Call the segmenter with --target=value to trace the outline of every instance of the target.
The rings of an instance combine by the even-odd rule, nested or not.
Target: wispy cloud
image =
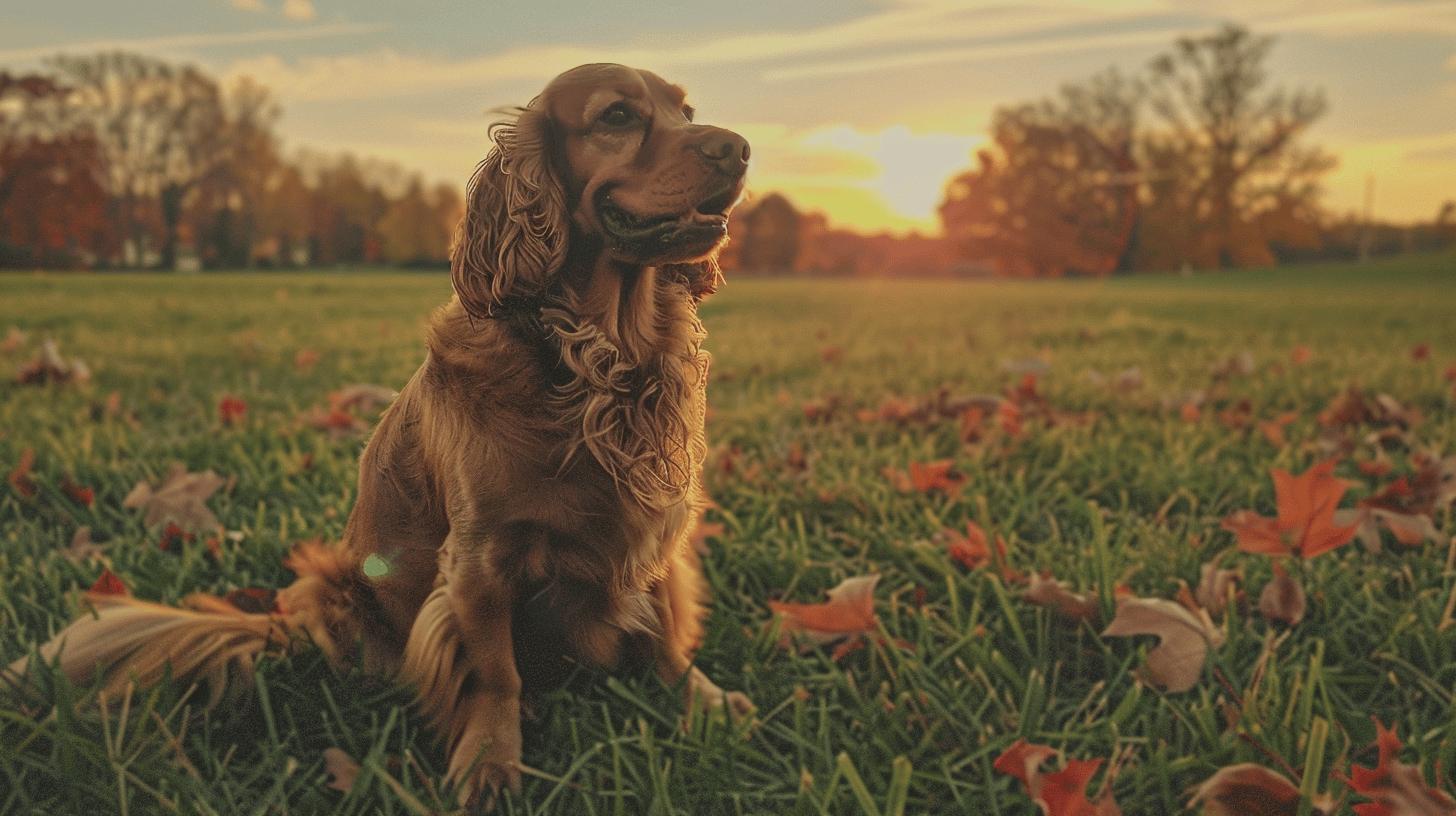
[[[393,49],[290,60],[272,54],[241,60],[229,66],[228,73],[251,75],[299,100],[364,98],[393,93],[414,93],[423,88],[440,89],[474,87],[508,81],[549,78],[561,70],[583,62],[608,61],[650,65],[664,69],[802,59],[808,56],[881,47],[906,46],[974,37],[1031,35],[1052,26],[1059,27],[1133,18],[1130,11],[1111,12],[1074,3],[1055,3],[1029,8],[1010,7],[996,0],[972,2],[910,2],[848,21],[800,31],[766,31],[721,37],[698,38],[689,44],[664,48],[660,43],[637,45],[570,44],[522,47],[484,56],[452,59],[404,53]]]
[[[1274,32],[1306,31],[1331,36],[1406,31],[1456,31],[1456,0],[1433,0],[1380,3],[1357,0],[1311,12],[1297,4],[1252,0],[1232,0],[1197,13],[1167,0],[1136,0],[1115,5],[1063,2],[1021,8],[990,0],[967,2],[934,1],[906,2],[851,20],[798,31],[769,30],[700,40],[677,46],[584,43],[521,47],[477,57],[449,58],[384,49],[371,52],[287,59],[271,54],[238,61],[229,66],[228,73],[252,75],[294,100],[370,98],[430,89],[477,88],[503,82],[544,79],[580,62],[607,61],[652,65],[666,70],[729,64],[760,64],[759,78],[769,81],[797,80],[1060,53],[1106,51],[1167,42],[1177,36],[1206,30],[1235,15],[1258,30]],[[1094,24],[1102,30],[1085,33]]]
[[[275,43],[363,35],[385,30],[386,25],[377,23],[336,23],[305,27],[278,28],[236,32],[211,32],[144,38],[126,38],[67,42],[0,51],[0,62],[19,62],[37,59],[63,52],[83,52],[121,49],[126,50],[165,52],[224,45]]]
[[[771,81],[866,73],[942,64],[975,62],[1046,54],[1106,50],[1159,43],[1215,25],[1218,18],[1207,18],[1194,24],[1098,34],[1050,35],[1009,42],[991,42],[889,55],[856,57],[788,66],[764,71],[763,78]],[[1283,33],[1300,31],[1339,35],[1367,35],[1378,32],[1456,32],[1456,1],[1448,0],[1418,2],[1364,4],[1315,12],[1282,12],[1258,14],[1242,18],[1252,28],[1261,32]]]
[[[316,18],[316,10],[312,0],[283,0],[282,13],[286,18],[299,21],[308,21]]]

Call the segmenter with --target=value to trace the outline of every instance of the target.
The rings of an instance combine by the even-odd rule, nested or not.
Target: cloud
[[[18,49],[0,50],[0,62],[18,62],[43,58],[64,52],[80,52],[112,50],[123,50],[165,52],[225,45],[272,43],[363,35],[383,31],[387,26],[373,23],[339,23],[299,28],[269,29],[238,32],[218,32],[172,35],[159,37],[100,40],[59,43]]]
[[[282,13],[284,17],[297,21],[308,21],[316,18],[316,10],[312,0],[283,0]]]
[[[267,10],[267,6],[260,0],[231,0],[231,5],[237,9],[250,12],[263,12]]]
[[[845,22],[799,31],[772,31],[696,39],[687,44],[665,47],[660,42],[637,45],[559,44],[521,47],[483,56],[452,59],[385,49],[373,52],[285,59],[273,54],[237,61],[226,68],[229,74],[249,74],[296,100],[349,99],[418,92],[422,89],[476,88],[506,81],[544,80],[575,64],[606,61],[651,65],[665,69],[801,59],[809,55],[921,44],[962,38],[1031,35],[1050,26],[1086,25],[1096,21],[1132,19],[1127,11],[1108,12],[1098,7],[1065,3],[1023,8],[1001,4],[996,0],[976,2],[910,2]]]
[[[787,80],[877,72],[941,64],[996,60],[1045,54],[1112,49],[1169,42],[1175,38],[1208,30],[1218,23],[1213,17],[1194,24],[1098,34],[1056,35],[1005,42],[992,42],[880,56],[865,56],[787,66],[766,71],[763,76],[766,80]],[[1300,11],[1246,15],[1241,17],[1247,26],[1261,33],[1311,32],[1335,36],[1404,32],[1427,33],[1447,31],[1456,33],[1456,2],[1417,2],[1352,6],[1315,12]],[[1103,22],[1116,18],[1099,18]]]

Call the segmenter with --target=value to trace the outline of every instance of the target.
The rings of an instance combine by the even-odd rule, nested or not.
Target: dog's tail
[[[222,598],[204,595],[189,596],[181,609],[122,596],[87,594],[93,611],[74,622],[37,650],[38,660],[55,665],[71,681],[78,684],[100,681],[102,692],[115,698],[130,684],[152,685],[168,677],[181,681],[205,683],[209,692],[209,705],[217,704],[234,680],[250,676],[256,659],[265,654],[285,654],[310,641],[336,662],[357,636],[356,617],[350,613],[363,576],[353,558],[342,548],[306,543],[294,551],[286,562],[299,578],[278,594],[273,612],[248,614]],[[12,685],[25,687],[33,670],[28,657],[14,662],[3,673]]]

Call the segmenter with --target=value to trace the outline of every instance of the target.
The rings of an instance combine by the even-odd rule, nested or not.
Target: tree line
[[[1272,86],[1266,60],[1275,41],[1233,25],[1207,36],[1182,38],[1136,75],[1110,69],[1043,99],[996,109],[987,146],[976,153],[973,166],[948,180],[939,212],[944,238],[867,236],[825,228],[822,216],[800,212],[782,195],[768,195],[736,217],[736,246],[727,260],[745,269],[797,274],[993,274],[1018,277],[1097,276],[1136,270],[1213,269],[1319,259],[1341,259],[1456,246],[1456,201],[1444,203],[1431,222],[1409,226],[1373,223],[1358,215],[1335,216],[1322,206],[1320,181],[1336,164],[1335,158],[1307,140],[1308,130],[1327,110],[1321,91]]]
[[[128,53],[104,53],[87,56],[59,56],[47,62],[44,70],[24,74],[0,71],[0,266],[125,268],[278,267],[358,263],[435,264],[446,261],[451,233],[464,208],[460,192],[453,184],[427,185],[421,177],[391,163],[299,149],[286,154],[274,128],[282,111],[267,89],[245,77],[226,87],[197,68]]]

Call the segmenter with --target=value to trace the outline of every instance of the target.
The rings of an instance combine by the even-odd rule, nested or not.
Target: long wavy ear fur
[[[466,312],[473,317],[486,317],[506,299],[539,295],[565,263],[570,229],[563,188],[551,167],[550,142],[552,136],[549,115],[534,101],[511,120],[495,123],[489,130],[495,146],[477,168],[467,187],[467,211],[456,233],[452,254],[452,284]]]
[[[697,301],[716,292],[724,280],[716,256],[697,262],[667,265],[666,270],[670,273],[678,275],[687,285],[690,292]]]

